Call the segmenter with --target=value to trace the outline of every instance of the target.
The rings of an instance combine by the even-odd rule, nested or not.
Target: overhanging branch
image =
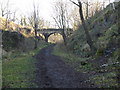
[[[71,2],[79,7],[79,5],[73,1],[71,0],[70,0]]]

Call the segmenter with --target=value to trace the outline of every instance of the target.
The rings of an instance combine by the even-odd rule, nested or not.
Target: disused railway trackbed
[[[57,56],[52,55],[51,53],[53,45],[50,46],[41,50],[35,57],[37,59],[36,66],[37,69],[35,73],[36,73],[36,77],[35,82],[39,88],[82,88],[91,87],[91,85],[87,83],[84,83],[85,79],[85,76],[81,73],[74,71],[74,69],[65,64],[63,60],[61,60],[61,58]]]

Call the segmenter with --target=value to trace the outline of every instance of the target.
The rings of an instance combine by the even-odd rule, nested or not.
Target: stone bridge
[[[62,35],[63,35],[63,29],[39,29],[38,28],[37,33],[40,34],[44,35],[46,43],[47,41],[48,43],[48,40],[49,36],[53,34],[58,33]]]

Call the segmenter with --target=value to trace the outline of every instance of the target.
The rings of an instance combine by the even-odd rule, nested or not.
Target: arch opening
[[[53,33],[49,35],[48,40],[49,43],[59,43],[63,42],[63,35],[59,33]]]

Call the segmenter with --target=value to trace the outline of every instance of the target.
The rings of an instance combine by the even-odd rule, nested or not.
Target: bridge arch
[[[53,33],[49,33],[51,34],[45,33],[43,34],[45,38],[45,41],[48,42],[50,36],[54,34],[58,34],[62,36],[63,37],[62,33],[55,32]]]
[[[49,35],[50,36],[53,34],[57,33],[63,36],[63,29],[41,29],[43,30],[38,29],[37,31],[39,35],[40,34],[44,35],[46,43],[47,42],[48,42]]]
[[[63,37],[64,36],[60,33],[51,33],[53,34],[49,35],[48,40],[48,42],[55,43],[56,43],[60,42],[64,40]]]

